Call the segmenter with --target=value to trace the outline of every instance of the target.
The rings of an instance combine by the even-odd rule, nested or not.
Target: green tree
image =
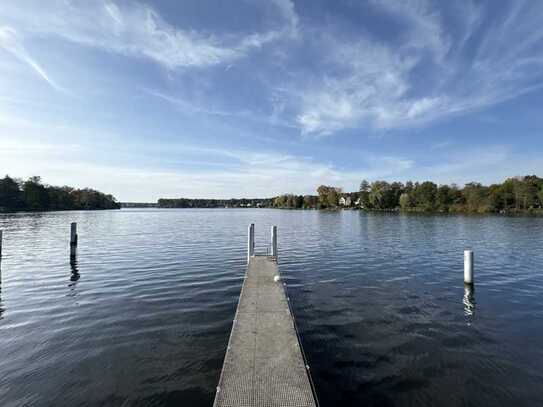
[[[293,195],[289,194],[288,196],[287,194],[286,206],[289,208],[295,208],[296,206],[296,197]]]
[[[342,192],[342,188],[330,186],[322,185],[317,188],[317,190],[320,207],[327,208],[335,208],[338,204],[339,196]]]
[[[406,210],[412,208],[413,206],[412,200],[409,194],[404,192],[404,193],[401,194],[399,200],[400,207],[404,210]]]
[[[436,204],[437,186],[434,182],[427,181],[420,184],[415,184],[413,192],[415,203],[417,207],[425,211],[431,211],[436,208]]]
[[[539,202],[539,208],[543,208],[543,186],[538,192],[537,194]]]
[[[514,179],[507,179],[500,187],[500,195],[503,200],[503,208],[507,210],[514,207],[516,202],[515,203]]]
[[[368,208],[370,205],[370,201],[369,197],[371,189],[371,187],[370,183],[366,180],[362,180],[360,184],[359,191],[360,206],[364,208]]]
[[[25,207],[30,210],[43,210],[48,209],[49,201],[49,195],[45,186],[41,182],[41,178],[38,176],[33,176],[23,183],[23,195],[25,203]]]
[[[535,176],[525,176],[520,180],[521,188],[521,200],[523,210],[534,208],[538,200],[539,182],[539,178]]]
[[[341,189],[331,188],[328,192],[326,197],[327,205],[329,208],[333,208],[337,207],[340,197]]]
[[[359,189],[359,192],[365,192],[369,193],[371,189],[371,187],[370,183],[366,180],[365,179],[361,181]]]
[[[467,211],[472,212],[487,212],[491,209],[487,197],[487,188],[483,186],[479,183],[472,182],[465,185],[463,192],[465,198]]]
[[[285,195],[281,195],[281,196],[276,197],[273,202],[273,206],[281,208],[281,207],[285,207],[286,205],[287,200]]]
[[[490,207],[492,211],[500,211],[505,209],[504,202],[505,204],[505,200],[503,196],[503,190],[501,185],[493,184],[488,187],[488,196],[487,200]]]
[[[121,207],[112,195],[107,195],[95,190],[89,189],[75,189],[67,186],[61,187],[43,185],[39,176],[31,177],[25,181],[17,181],[8,176],[0,180],[0,211],[34,210],[59,210],[82,209],[117,209]]]
[[[386,201],[385,206],[390,209],[398,208],[400,205],[400,197],[405,189],[404,185],[400,182],[391,183],[386,195]]]
[[[436,204],[437,208],[441,211],[447,212],[454,201],[454,199],[451,188],[447,185],[442,185],[438,187],[436,198]]]
[[[379,209],[384,209],[384,198],[385,192],[388,187],[388,183],[384,181],[376,181],[371,184],[371,189],[369,193],[369,202],[372,208]]]
[[[24,203],[21,189],[19,183],[15,180],[7,175],[2,179],[0,179],[0,211],[4,210],[7,211],[15,211],[20,210],[24,208]]]
[[[305,195],[303,198],[303,207],[306,208],[316,208],[318,199],[317,197],[309,195]]]

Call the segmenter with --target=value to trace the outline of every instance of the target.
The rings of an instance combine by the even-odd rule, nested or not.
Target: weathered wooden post
[[[77,256],[77,246],[78,242],[77,227],[77,223],[73,222],[71,223],[70,244],[70,259],[71,261],[75,261]]]
[[[249,263],[250,259],[254,254],[254,225],[255,224],[251,223],[248,228],[248,242],[247,259],[247,263]]]
[[[465,250],[464,253],[464,283],[470,285],[474,283],[474,254],[472,250]]]
[[[0,259],[2,256],[2,244],[3,232],[4,231],[0,230]]]
[[[277,226],[272,226],[271,229],[271,256],[276,259],[277,257]]]

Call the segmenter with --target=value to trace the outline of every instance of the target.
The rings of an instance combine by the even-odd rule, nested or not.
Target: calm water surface
[[[246,225],[256,223],[257,250],[265,253],[271,224],[279,227],[280,270],[286,281],[321,406],[543,406],[543,218],[462,217],[371,215],[349,211],[334,213],[310,211],[262,210],[130,210],[95,212],[67,212],[0,215],[0,229],[4,230],[4,256],[1,262],[0,321],[0,406],[211,406],[245,270]],[[463,281],[463,249],[474,248],[476,259],[476,291],[465,292]],[[69,266],[69,222],[79,222],[79,263],[74,267]]]

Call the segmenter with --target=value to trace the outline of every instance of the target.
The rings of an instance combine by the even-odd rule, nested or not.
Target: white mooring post
[[[466,284],[470,284],[470,285],[474,283],[473,276],[474,278],[474,254],[472,250],[465,250],[464,253],[464,283]]]
[[[277,226],[272,226],[271,229],[271,255],[272,257],[277,258]]]
[[[255,224],[251,223],[248,228],[248,242],[247,259],[247,263],[249,263],[250,259],[254,254],[254,225]]]
[[[77,253],[78,236],[77,233],[77,223],[73,222],[72,224],[71,222],[70,244],[70,258],[73,262],[76,259]]]

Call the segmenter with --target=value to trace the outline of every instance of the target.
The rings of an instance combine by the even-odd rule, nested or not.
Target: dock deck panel
[[[315,407],[316,404],[290,310],[282,283],[274,281],[274,276],[278,274],[277,263],[266,256],[251,257],[242,289],[232,330],[214,403],[214,407]]]

